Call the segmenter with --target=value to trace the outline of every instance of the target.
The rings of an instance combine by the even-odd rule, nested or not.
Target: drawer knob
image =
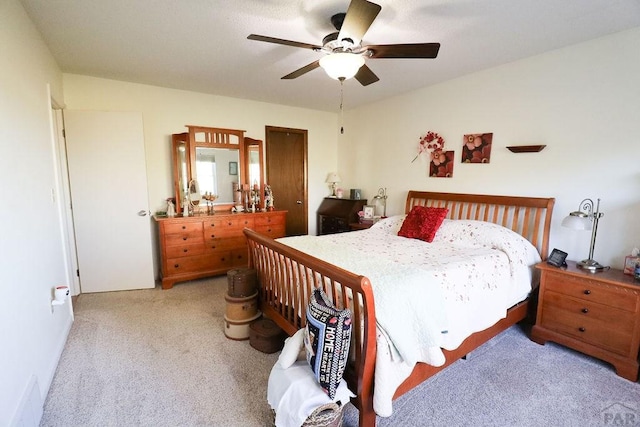
[[[211,227],[214,227],[216,225],[213,223],[212,222]]]
[[[223,261],[224,263],[225,259],[224,257],[220,259],[222,260],[220,261]]]
[[[182,227],[183,230],[187,228],[186,227],[184,224]]]
[[[586,314],[587,313],[589,312],[588,308],[582,308],[581,312]]]
[[[228,225],[231,226],[232,224],[232,222],[228,222]]]
[[[213,234],[212,233],[211,238],[215,238],[215,235]]]
[[[211,248],[214,249],[217,247],[214,245],[212,245]]]
[[[591,293],[591,291],[587,289],[586,291],[585,289],[583,293],[586,295],[590,295]]]
[[[579,327],[578,329],[580,332],[584,332],[587,330],[583,327]]]
[[[179,264],[174,264],[174,268],[178,268],[179,266]]]
[[[183,241],[186,241],[187,239],[187,237],[183,237]]]
[[[188,252],[188,249],[184,249],[183,252],[186,253]]]

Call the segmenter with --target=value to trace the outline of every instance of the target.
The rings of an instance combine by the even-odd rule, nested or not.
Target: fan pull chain
[[[343,115],[343,96],[344,82],[344,78],[343,78],[341,79],[340,80],[341,87],[340,106],[340,120],[341,124],[340,133],[344,135],[344,129],[343,122],[344,124]]]

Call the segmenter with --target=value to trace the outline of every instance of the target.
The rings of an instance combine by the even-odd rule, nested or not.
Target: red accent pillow
[[[448,208],[441,208],[418,206],[414,206],[405,219],[397,235],[409,238],[416,238],[428,242],[432,242],[437,231],[448,213]]]

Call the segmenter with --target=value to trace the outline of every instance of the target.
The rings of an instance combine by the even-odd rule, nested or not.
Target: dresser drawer
[[[165,234],[171,234],[198,233],[202,233],[202,224],[201,220],[196,222],[192,222],[170,223],[164,224],[164,230]]]
[[[631,312],[636,312],[638,299],[629,292],[621,289],[610,287],[605,284],[599,283],[593,280],[565,275],[554,272],[547,272],[545,283],[545,291],[552,291],[577,298],[589,301],[593,301]]]
[[[246,250],[247,246],[246,239],[243,235],[238,237],[216,238],[209,238],[205,239],[205,244],[204,246],[207,252],[218,251],[226,251],[239,248]]]
[[[165,235],[164,240],[167,247],[172,246],[179,246],[201,244],[203,243],[203,237],[201,231],[193,231],[191,232],[186,232],[178,234],[171,234]]]
[[[252,228],[255,220],[249,216],[240,215],[236,216],[228,216],[224,218],[205,221],[204,226],[204,234],[206,238],[211,239],[222,237],[237,236],[242,235],[242,229],[246,227]]]
[[[275,238],[284,237],[285,235],[285,223],[281,224],[269,225],[256,226],[253,230],[259,233],[275,239]]]
[[[242,249],[238,248],[231,251],[231,262],[233,267],[248,267],[248,249],[246,246]]]
[[[167,260],[166,267],[166,275],[172,275],[189,273],[213,270],[225,268],[231,265],[231,254],[230,250],[225,252],[219,252],[212,254],[170,259]]]
[[[166,249],[166,258],[170,259],[190,256],[201,255],[204,253],[205,247],[200,243],[196,244],[187,245],[167,246]]]
[[[624,331],[615,329],[605,322],[556,307],[552,305],[545,304],[542,308],[542,316],[539,323],[542,327],[574,338],[584,342],[623,356],[628,356],[631,352],[632,334]]]
[[[285,216],[281,214],[277,214],[275,215],[260,215],[255,218],[255,226],[257,227],[273,225],[285,225]]]

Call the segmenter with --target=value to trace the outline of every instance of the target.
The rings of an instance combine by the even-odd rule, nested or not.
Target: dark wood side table
[[[352,231],[368,229],[369,228],[373,225],[373,222],[351,222],[353,223],[349,223],[349,227]]]
[[[577,267],[575,262],[567,261],[567,268],[558,268],[543,262],[536,265],[541,274],[536,323],[531,332],[531,339],[540,344],[552,341],[605,361],[613,365],[618,375],[634,382],[638,380],[640,339],[640,282],[634,280],[633,276],[623,274],[621,270],[612,269],[596,273],[590,273]]]
[[[318,223],[318,235],[346,232],[351,231],[349,224],[358,221],[358,211],[362,210],[367,203],[367,199],[349,199],[330,197],[326,197],[322,202],[317,211]]]

